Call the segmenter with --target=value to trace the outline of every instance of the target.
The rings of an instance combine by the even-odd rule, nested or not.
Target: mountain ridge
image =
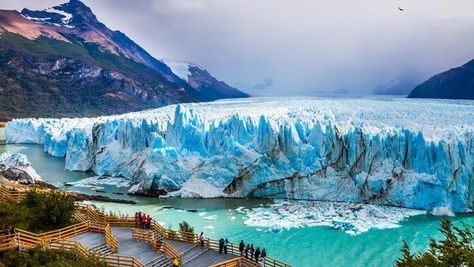
[[[430,78],[413,89],[407,98],[431,98],[454,99],[474,99],[474,59],[473,59],[463,65],[448,70],[435,75]]]
[[[178,103],[207,101],[222,98],[234,97],[236,90],[241,93],[237,97],[249,96],[222,82],[227,93],[222,94],[221,83],[206,88],[207,92],[201,92],[179,77],[163,62],[155,58],[123,33],[117,30],[111,30],[97,19],[91,9],[78,0],[72,0],[67,3],[43,10],[34,10],[24,9],[20,12],[9,10],[0,10],[0,61],[5,65],[0,71],[0,120],[8,120],[21,117],[63,117],[107,115],[140,110]],[[207,79],[218,81],[206,71]]]

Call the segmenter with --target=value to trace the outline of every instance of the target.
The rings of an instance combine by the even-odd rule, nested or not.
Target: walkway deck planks
[[[144,263],[150,262],[159,256],[160,254],[154,251],[153,250],[150,243],[143,242],[132,239],[132,228],[126,227],[111,227],[112,234],[115,236],[119,244],[117,254],[120,255],[134,256],[135,257]]]
[[[73,237],[72,236],[71,240],[77,241],[87,248],[91,249],[97,246],[101,245],[105,243],[105,238],[103,234],[101,233],[91,232],[87,232]]]

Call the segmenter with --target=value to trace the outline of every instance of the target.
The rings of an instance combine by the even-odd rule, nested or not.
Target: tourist
[[[219,253],[222,254],[224,246],[224,240],[222,237],[219,241]]]
[[[140,223],[141,228],[144,229],[145,228],[146,220],[146,214],[143,214],[142,219]]]
[[[263,264],[264,267],[265,265],[266,252],[265,248],[263,248],[261,253],[261,257]]]
[[[227,238],[226,238],[224,242],[224,254],[227,254],[227,249],[229,242]]]
[[[205,238],[203,233],[202,231],[198,238],[199,241],[201,245],[201,247],[204,247],[204,242]]]
[[[138,214],[138,223],[141,227],[142,218],[142,215],[140,211]]]
[[[139,218],[138,212],[135,212],[134,218],[135,222],[135,227],[137,227],[138,226]]]
[[[255,249],[254,250],[254,246],[255,245],[251,244],[250,249],[250,254],[251,258],[249,259],[253,260]]]
[[[149,214],[148,216],[147,214],[147,222],[146,220],[147,229],[150,229],[152,219]]]
[[[259,257],[261,253],[260,250],[260,248],[257,248],[255,251],[255,262],[258,264]]]
[[[174,258],[172,262],[173,264],[173,266],[179,266],[180,264],[179,265],[179,260],[176,258]]]
[[[247,244],[246,248],[245,249],[245,256],[248,260],[248,253],[250,249],[250,244]]]
[[[243,252],[245,247],[244,241],[242,239],[239,245],[240,256],[242,257],[243,256]]]

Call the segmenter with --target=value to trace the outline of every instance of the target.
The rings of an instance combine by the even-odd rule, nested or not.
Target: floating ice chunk
[[[130,187],[130,181],[126,179],[122,178],[113,177],[99,176],[95,176],[83,179],[76,182],[70,182],[66,184],[69,185],[79,187],[86,187],[97,188],[97,186],[104,185],[112,185],[118,188],[123,187]],[[100,187],[101,190],[104,187]]]
[[[209,225],[204,228],[206,229],[210,229],[210,230],[214,229],[214,226],[210,225]]]
[[[261,228],[265,228],[269,231],[273,232],[277,232],[285,229],[312,226],[328,226],[335,229],[344,231],[349,234],[356,234],[368,231],[373,228],[380,229],[399,227],[399,223],[407,217],[425,214],[425,211],[383,206],[355,204],[351,203],[308,201],[282,201],[276,200],[275,203],[265,207],[258,207],[244,210],[246,214],[244,223],[250,226]]]
[[[203,217],[204,220],[216,220],[218,216],[219,215],[213,215],[209,216]]]

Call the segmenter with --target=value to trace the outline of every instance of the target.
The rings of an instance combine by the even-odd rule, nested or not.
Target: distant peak
[[[61,4],[60,5],[41,10],[37,10],[23,9],[21,12],[22,15],[30,20],[41,23],[51,24],[57,26],[64,26],[69,28],[73,28],[81,25],[86,22],[87,23],[96,24],[100,23],[90,8],[80,1],[78,0],[70,0],[69,2]]]

